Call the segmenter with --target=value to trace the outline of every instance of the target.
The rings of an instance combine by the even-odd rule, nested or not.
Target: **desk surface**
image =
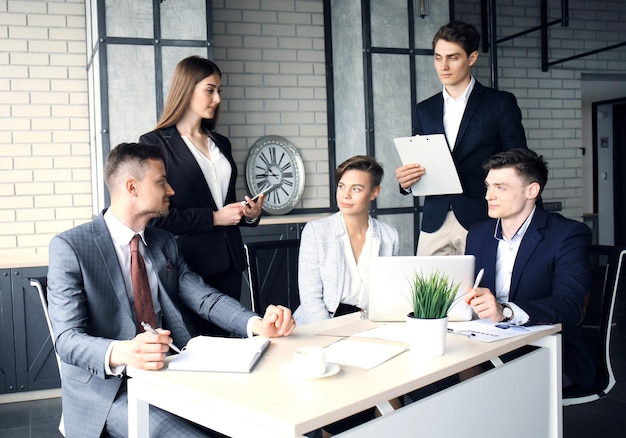
[[[226,425],[228,417],[235,421],[244,417],[250,423],[262,425],[280,435],[291,436],[303,434],[360,411],[427,385],[559,331],[559,324],[552,329],[490,343],[483,343],[448,334],[444,356],[432,358],[421,357],[419,353],[408,351],[368,371],[343,368],[335,376],[314,380],[303,380],[287,376],[280,371],[282,365],[291,361],[291,351],[297,345],[325,345],[334,341],[337,337],[318,335],[318,333],[349,324],[351,329],[371,325],[370,321],[359,321],[357,313],[297,328],[293,335],[286,338],[272,339],[272,344],[253,372],[249,374],[185,372],[179,371],[147,371],[128,368],[128,375],[169,395],[167,403],[171,403],[171,397],[180,397],[188,407],[194,406],[198,413],[185,411],[185,416],[210,428],[212,422],[205,417],[211,409]],[[158,406],[158,401],[149,401]]]

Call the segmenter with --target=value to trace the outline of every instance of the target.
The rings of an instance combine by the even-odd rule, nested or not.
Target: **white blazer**
[[[325,319],[331,319],[339,304],[343,292],[345,271],[346,271],[344,245],[341,239],[345,232],[341,219],[341,212],[328,217],[320,219],[307,223],[302,232],[299,252],[298,275],[299,294],[301,303],[293,314],[297,324],[305,324]],[[371,217],[373,238],[380,242],[378,256],[397,256],[399,251],[399,237],[396,229]]]

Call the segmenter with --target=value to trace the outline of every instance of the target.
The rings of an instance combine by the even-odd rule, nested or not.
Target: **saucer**
[[[326,371],[324,373],[314,376],[307,376],[301,375],[295,367],[293,362],[289,362],[281,366],[281,372],[286,375],[292,377],[304,379],[318,379],[327,377],[332,376],[338,373],[340,369],[339,365],[332,363],[327,363]]]

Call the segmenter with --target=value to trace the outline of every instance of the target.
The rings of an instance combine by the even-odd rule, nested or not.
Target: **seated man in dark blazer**
[[[140,144],[120,144],[109,153],[104,170],[105,179],[111,195],[111,207],[92,221],[62,233],[52,239],[49,254],[48,289],[49,311],[55,335],[55,347],[61,359],[62,400],[66,437],[96,438],[100,436],[125,437],[128,433],[127,398],[124,370],[127,365],[142,369],[157,370],[162,368],[171,343],[183,347],[191,337],[181,312],[183,306],[221,327],[240,336],[262,335],[268,337],[287,336],[293,332],[295,323],[288,308],[269,305],[263,318],[244,308],[235,300],[206,284],[199,275],[191,271],[180,254],[173,235],[161,229],[146,226],[149,220],[168,213],[169,199],[174,193],[166,178],[162,152],[158,147]],[[150,410],[150,437],[199,437],[207,434],[180,418],[152,406]],[[159,333],[143,332],[142,321],[151,321]],[[136,266],[142,266],[141,275],[137,273]]]
[[[592,386],[595,374],[594,364],[583,338],[579,323],[583,319],[585,297],[591,287],[591,269],[588,258],[591,235],[589,228],[584,224],[544,210],[536,203],[547,181],[548,169],[542,157],[527,149],[516,149],[495,154],[486,161],[482,168],[488,173],[485,179],[488,214],[492,219],[472,226],[468,234],[466,252],[476,257],[476,270],[486,269],[480,287],[470,290],[466,298],[478,316],[496,322],[524,325],[561,323],[563,327],[563,387],[573,384]]]

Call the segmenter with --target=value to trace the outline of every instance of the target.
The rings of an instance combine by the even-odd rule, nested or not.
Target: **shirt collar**
[[[534,215],[536,209],[536,205],[529,215],[514,235],[510,240],[519,239],[523,238],[531,222]],[[501,218],[498,218],[495,228],[494,233],[494,239],[501,241],[507,240],[502,236],[502,231]]]
[[[366,237],[370,237],[373,236],[372,225],[372,220],[371,216],[368,215],[368,228],[366,232]],[[343,234],[349,238],[349,236],[343,215],[344,214],[340,212],[340,216]]]
[[[137,234],[139,234],[143,243],[147,246],[144,235],[145,229],[138,232],[134,231],[121,222],[113,213],[110,208],[104,213],[104,219],[111,236],[113,242],[115,246],[119,246],[128,245],[133,237]]]
[[[470,78],[470,82],[468,86],[461,96],[456,99],[449,95],[444,84],[443,89],[443,94],[444,102],[448,103],[457,102],[463,102],[463,104],[466,104],[473,89],[476,81],[472,75]]]

